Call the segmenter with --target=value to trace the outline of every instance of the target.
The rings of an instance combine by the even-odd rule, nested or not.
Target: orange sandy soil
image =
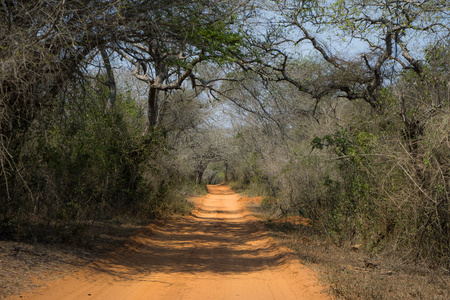
[[[126,246],[111,254],[106,258],[92,263],[78,271],[61,279],[50,282],[42,288],[8,299],[197,299],[331,299],[323,292],[327,289],[319,283],[315,272],[300,264],[290,250],[282,247],[269,236],[262,224],[245,209],[246,200],[239,200],[239,196],[228,187],[223,185],[208,186],[208,196],[193,199],[197,206],[191,216],[169,221],[161,226],[151,225],[134,237]]]

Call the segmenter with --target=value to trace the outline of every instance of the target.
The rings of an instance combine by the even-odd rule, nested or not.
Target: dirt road
[[[170,299],[328,299],[318,281],[314,272],[298,263],[288,251],[281,248],[266,232],[260,223],[246,211],[238,195],[225,185],[208,186],[209,194],[197,202],[198,206],[192,216],[167,222],[162,226],[151,226],[141,232],[124,248],[101,261],[94,263],[75,274],[50,283],[45,287],[28,294],[14,297],[11,299]]]

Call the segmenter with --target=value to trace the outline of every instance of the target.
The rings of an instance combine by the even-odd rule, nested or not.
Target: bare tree
[[[265,35],[259,39],[253,39],[252,43],[260,50],[258,59],[241,63],[244,68],[249,68],[272,80],[285,80],[295,85],[300,91],[308,93],[317,99],[335,93],[349,99],[363,99],[376,109],[381,108],[380,92],[387,80],[394,78],[398,69],[411,70],[418,74],[422,74],[421,53],[415,49],[419,43],[433,42],[448,37],[450,32],[448,7],[444,1],[435,0],[407,1],[313,1],[286,0],[282,1],[269,1],[260,9],[272,11],[275,15],[270,21]],[[293,50],[303,46],[312,48],[328,65],[316,80],[321,83],[320,88],[311,84],[310,77],[299,76],[290,69]],[[341,50],[346,46],[357,47],[360,51],[351,50],[353,55]],[[340,44],[341,49],[336,50],[336,44]]]

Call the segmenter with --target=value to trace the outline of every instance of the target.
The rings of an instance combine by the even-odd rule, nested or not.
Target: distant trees
[[[209,101],[204,94],[200,95],[192,91],[178,91],[170,94],[170,105],[164,105],[164,109],[161,112],[161,122],[160,126],[167,131],[167,145],[173,149],[172,153],[176,158],[176,162],[180,170],[191,176],[196,184],[201,184],[206,170],[214,163],[221,163],[226,160],[228,149],[228,137],[225,131],[220,125],[216,123],[216,104]]]

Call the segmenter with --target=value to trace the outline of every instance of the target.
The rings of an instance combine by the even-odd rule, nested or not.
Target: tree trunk
[[[225,163],[224,179],[224,183],[227,183],[228,181],[228,165],[229,164]]]
[[[109,99],[106,105],[105,111],[108,113],[113,109],[116,98],[116,85],[113,71],[111,65],[109,57],[106,51],[102,46],[100,51],[102,58],[104,62],[106,71],[107,79],[107,85],[109,89]]]
[[[148,99],[148,126],[147,131],[156,126],[158,122],[158,106],[159,90],[152,87],[150,87]]]
[[[203,175],[204,174],[204,170],[201,170],[197,169],[196,174],[196,183],[197,185],[201,184]]]
[[[208,163],[199,163],[196,168],[196,184],[201,184],[203,175],[207,167]]]

